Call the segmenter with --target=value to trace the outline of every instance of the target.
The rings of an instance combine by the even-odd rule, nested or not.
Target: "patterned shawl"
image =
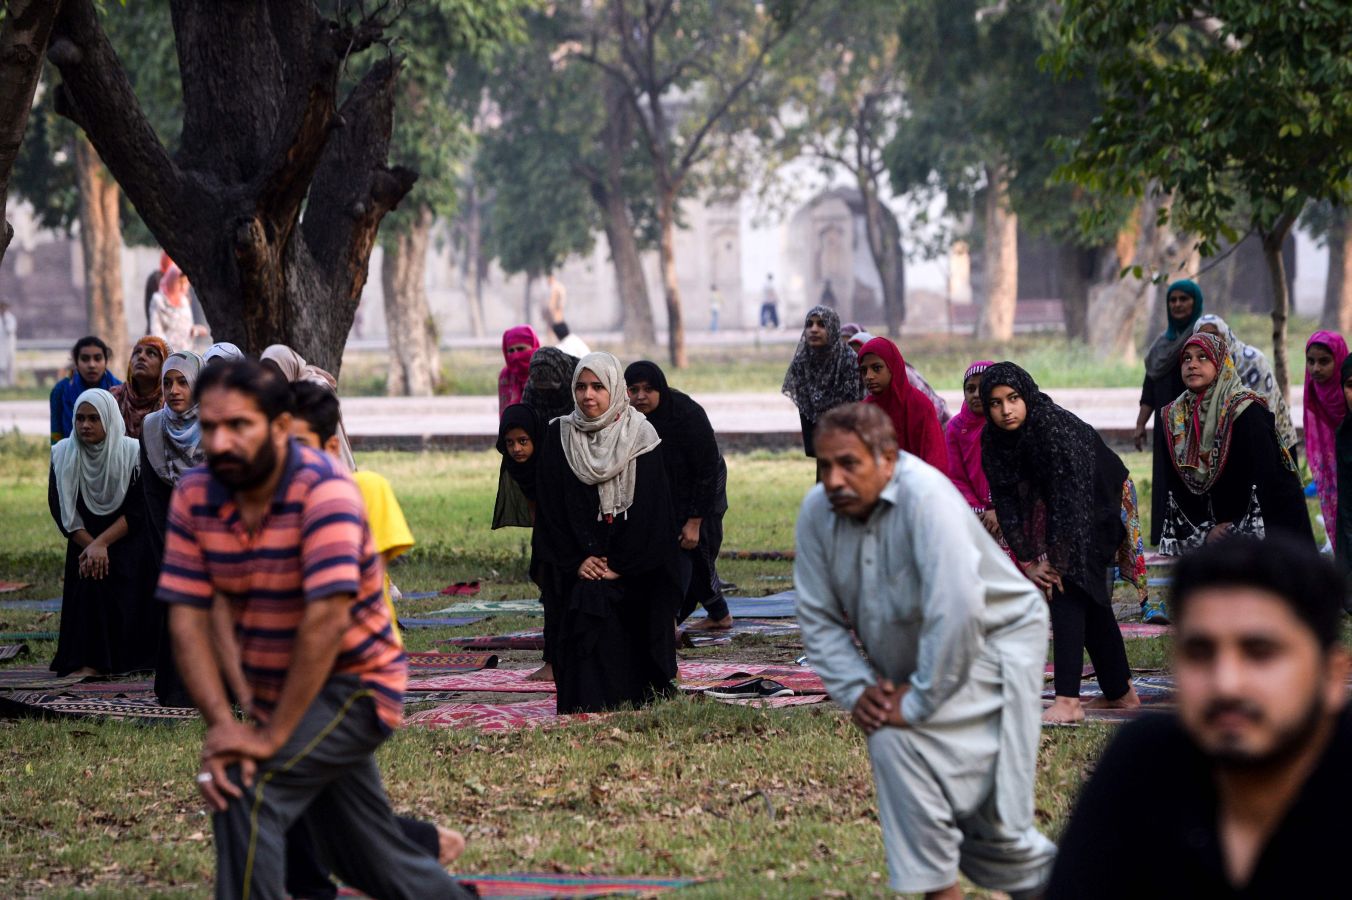
[[[808,422],[816,423],[825,412],[837,406],[863,399],[864,392],[858,370],[857,354],[840,340],[840,321],[837,312],[825,306],[815,306],[806,314],[804,330],[783,381],[782,392],[794,402],[800,413]],[[809,347],[806,338],[806,322],[814,317],[820,318],[828,331],[825,345],[819,348]]]
[[[155,387],[152,392],[144,396],[137,392],[132,374],[133,362],[129,359],[125,381],[110,390],[118,405],[119,410],[125,425],[127,437],[139,438],[145,417],[163,406],[162,388],[161,381],[164,361],[170,356],[170,348],[162,338],[152,335],[140,338],[133,347],[132,357],[135,355],[135,349],[144,345],[154,346],[158,352],[161,363],[161,370],[156,372],[154,380]]]
[[[1278,388],[1274,373],[1264,353],[1256,347],[1240,341],[1230,326],[1219,315],[1207,314],[1200,317],[1193,325],[1194,333],[1200,333],[1202,328],[1208,325],[1215,327],[1228,347],[1230,358],[1234,364],[1240,380],[1245,387],[1260,395],[1274,415],[1277,429],[1283,447],[1289,449],[1297,443],[1297,435],[1285,397]]]
[[[568,415],[574,409],[574,400],[572,394],[572,377],[580,360],[555,347],[542,347],[534,353],[530,360],[528,380],[522,394],[521,402],[533,408],[546,424],[559,417]]]
[[[583,483],[598,486],[599,502],[598,520],[625,513],[632,506],[636,484],[636,458],[659,446],[660,440],[652,424],[630,404],[619,361],[609,353],[592,352],[579,361],[572,380],[573,388],[584,369],[593,372],[610,393],[611,405],[597,417],[590,418],[575,408],[571,415],[561,419],[561,440],[565,458],[574,475]]]
[[[1095,523],[1101,518],[1092,501],[1097,494],[1120,497],[1127,474],[1119,459],[1112,471],[1099,466],[1096,444],[1102,443],[1097,431],[1042,393],[1030,375],[1016,364],[1005,361],[993,365],[982,375],[981,396],[989,425],[982,430],[982,462],[1004,538],[1019,560],[1032,563],[1044,554],[1062,576],[1083,587],[1103,582],[1104,569],[1095,569]],[[1027,417],[1019,428],[1007,432],[991,421],[991,391],[1001,385],[1013,388],[1026,403]],[[1099,481],[1116,483],[1098,491]]]
[[[1161,414],[1171,449],[1171,460],[1182,481],[1194,495],[1208,492],[1222,472],[1228,460],[1234,423],[1238,416],[1253,403],[1266,404],[1261,395],[1244,385],[1229,355],[1224,339],[1207,333],[1198,333],[1188,339],[1184,347],[1197,346],[1217,368],[1217,378],[1200,393],[1189,391],[1164,406]]]

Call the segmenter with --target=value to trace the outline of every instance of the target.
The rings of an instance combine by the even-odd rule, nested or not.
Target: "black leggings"
[[[1087,649],[1104,697],[1115,701],[1130,690],[1130,670],[1121,633],[1111,608],[1096,601],[1079,586],[1065,582],[1066,592],[1054,591],[1050,605],[1053,635],[1054,684],[1056,697],[1079,697],[1084,653]]]

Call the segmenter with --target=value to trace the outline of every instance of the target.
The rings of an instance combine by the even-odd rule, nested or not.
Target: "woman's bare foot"
[[[436,825],[439,841],[439,862],[443,867],[448,866],[455,862],[465,849],[466,841],[464,837],[460,832],[446,828],[440,825]]]
[[[1130,685],[1128,692],[1117,699],[1109,700],[1103,697],[1095,698],[1087,703],[1086,707],[1092,709],[1132,709],[1141,707],[1142,703],[1134,687]]]
[[[688,630],[697,631],[724,630],[732,629],[734,621],[733,617],[729,614],[721,619],[715,620],[708,618],[693,621],[686,626]]]
[[[541,668],[527,676],[525,680],[530,681],[554,682],[555,678],[551,663],[546,662]]]
[[[86,666],[68,673],[71,675],[83,677],[96,677],[102,674],[100,671],[94,668]]]
[[[1071,724],[1083,721],[1085,717],[1084,710],[1078,697],[1066,697],[1056,696],[1052,706],[1044,710],[1042,714],[1042,722],[1046,724]]]

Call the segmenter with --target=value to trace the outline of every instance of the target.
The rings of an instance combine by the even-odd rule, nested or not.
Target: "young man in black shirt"
[[[1352,719],[1347,707],[1348,651],[1339,641],[1344,585],[1332,566],[1311,548],[1276,536],[1264,541],[1238,537],[1210,545],[1179,562],[1170,609],[1175,621],[1174,658],[1178,713],[1143,719],[1125,728],[1107,750],[1081,796],[1061,843],[1048,898],[1117,898],[1337,896],[1348,893],[1345,820],[1352,796]]]

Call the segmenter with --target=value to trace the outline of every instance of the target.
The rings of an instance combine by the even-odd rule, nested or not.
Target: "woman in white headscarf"
[[[235,344],[228,342],[217,342],[209,347],[202,355],[202,363],[203,367],[215,362],[227,362],[242,361],[247,358],[241,349]]]
[[[144,521],[145,568],[150,577],[157,581],[163,557],[168,510],[173,490],[183,473],[203,462],[197,404],[194,394],[196,380],[203,367],[203,360],[189,350],[170,354],[162,367],[161,390],[165,406],[144,419],[139,448]],[[161,613],[160,639],[155,666],[155,693],[162,706],[184,707],[193,706],[191,698],[182,682],[173,658],[167,627],[167,615]]]
[[[143,502],[139,479],[139,446],[128,436],[115,399],[104,389],[90,389],[80,394],[74,405],[74,431],[52,448],[48,507],[67,544],[59,643],[51,668],[56,674],[112,674],[152,668],[158,636],[152,585],[145,575],[143,536],[132,524],[141,517],[136,507]]]
[[[575,407],[572,413],[549,423],[537,475],[537,514],[533,545],[548,617],[554,604],[559,624],[558,651],[553,661],[559,712],[597,711],[644,704],[671,691],[675,673],[674,618],[681,599],[677,544],[671,539],[677,528],[661,455],[652,452],[661,442],[651,423],[630,405],[620,363],[608,353],[591,353],[580,359],[572,379]]]
[[[286,345],[274,344],[266,348],[260,356],[260,362],[273,366],[291,383],[307,381],[320,385],[337,395],[337,379],[324,369],[310,364],[294,350]],[[343,424],[340,419],[337,432],[339,443],[339,456],[350,471],[356,471],[355,459]]]

